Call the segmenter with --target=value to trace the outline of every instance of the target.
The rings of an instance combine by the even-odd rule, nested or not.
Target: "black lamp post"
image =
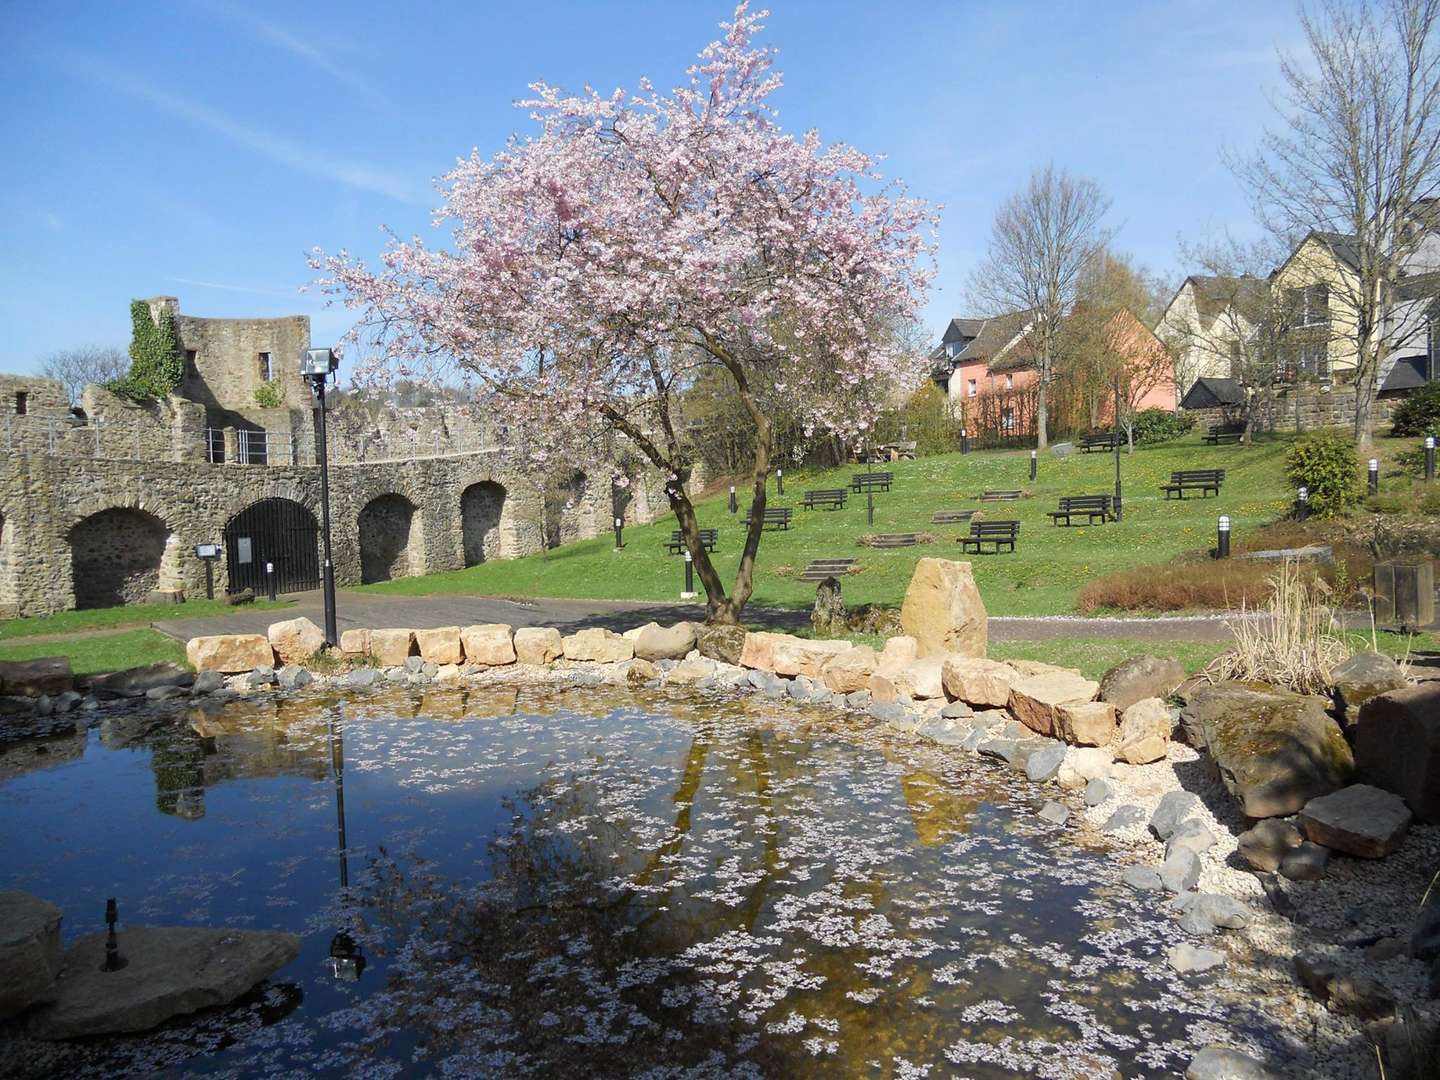
[[[1117,372],[1115,380],[1114,413],[1114,433],[1113,437],[1115,474],[1114,491],[1114,519],[1117,523],[1122,520],[1122,491],[1120,445],[1120,380]]]
[[[347,842],[343,784],[343,737],[332,713],[328,726],[337,815],[339,863],[339,879],[342,892],[348,889],[348,875]],[[346,929],[342,928],[333,936],[329,951],[329,963],[332,975],[338,981],[357,982],[366,965],[366,959],[360,946]],[[348,897],[342,896],[342,903],[348,903]]]
[[[330,348],[312,348],[304,351],[300,359],[302,376],[309,382],[317,400],[318,419],[318,450],[321,480],[323,555],[322,584],[326,643],[332,648],[338,644],[338,634],[331,543],[325,391],[326,381],[338,368],[338,359]]]

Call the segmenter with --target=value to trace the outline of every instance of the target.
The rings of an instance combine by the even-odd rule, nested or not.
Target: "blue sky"
[[[380,226],[432,235],[433,179],[474,147],[489,155],[527,121],[510,103],[537,77],[568,86],[633,87],[641,74],[669,86],[732,10],[724,3],[483,2],[243,4],[236,0],[153,0],[145,4],[59,3],[0,4],[0,301],[7,332],[0,344],[0,371],[29,371],[52,351],[80,344],[128,344],[128,299],[162,293],[178,295],[185,313],[210,316],[310,315],[317,344],[336,339],[350,323],[345,313],[300,290],[310,276],[304,253],[313,245],[371,256],[381,247]],[[1112,197],[1117,246],[1179,281],[1177,238],[1251,229],[1247,198],[1220,161],[1221,146],[1253,147],[1278,84],[1277,48],[1299,43],[1294,8],[1282,0],[1156,0],[1152,2],[872,2],[775,0],[766,37],[780,48],[782,124],[888,155],[887,172],[902,177],[915,193],[942,205],[938,285],[926,317],[936,335],[961,308],[964,279],[982,252],[995,206],[1046,159],[1098,181]]]

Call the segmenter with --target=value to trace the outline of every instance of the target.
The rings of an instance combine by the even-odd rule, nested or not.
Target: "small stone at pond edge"
[[[1224,954],[1215,950],[1196,947],[1185,942],[1170,949],[1167,955],[1167,959],[1173,969],[1181,973],[1204,972],[1224,963]]]
[[[1210,1046],[1200,1051],[1191,1062],[1185,1073],[1185,1080],[1271,1080],[1273,1074],[1254,1058],[1229,1048]]]
[[[1145,815],[1142,808],[1133,804],[1125,804],[1116,809],[1101,826],[1101,831],[1107,833],[1116,833],[1143,824],[1145,820]]]
[[[1169,891],[1178,893],[1193,889],[1198,881],[1201,867],[1199,858],[1194,852],[1187,849],[1178,849],[1166,857],[1159,871],[1162,882]]]
[[[1323,878],[1329,859],[1329,850],[1306,840],[1287,853],[1282,860],[1279,868],[1281,875],[1292,881],[1315,881]]]
[[[1044,782],[1054,777],[1066,756],[1066,747],[1062,744],[1043,747],[1030,754],[1026,762],[1025,769],[1028,779],[1034,782]]]
[[[1060,803],[1053,801],[1048,801],[1039,812],[1038,816],[1047,821],[1057,825],[1063,825],[1069,817],[1069,810]]]
[[[1167,840],[1182,822],[1200,810],[1201,805],[1197,796],[1186,790],[1174,790],[1166,793],[1160,800],[1150,820],[1150,830],[1161,841]]]
[[[1133,865],[1126,868],[1121,875],[1122,881],[1128,886],[1138,891],[1158,891],[1163,887],[1158,871],[1151,867]]]
[[[1088,781],[1085,788],[1084,799],[1087,806],[1096,806],[1106,801],[1114,796],[1114,787],[1108,780],[1101,778],[1095,778]]]

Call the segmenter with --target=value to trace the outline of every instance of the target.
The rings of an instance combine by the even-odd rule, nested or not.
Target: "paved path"
[[[703,618],[703,608],[697,605],[615,601],[539,599],[525,601],[462,595],[402,596],[379,594],[343,594],[339,600],[337,620],[340,631],[353,627],[431,627],[496,622],[518,625],[548,625],[568,632],[581,626],[603,626],[620,631],[651,620],[663,622]],[[993,640],[1044,640],[1105,638],[1145,641],[1224,641],[1231,637],[1223,619],[1217,616],[1140,619],[1110,618],[1049,617],[991,617],[988,629]],[[224,615],[157,621],[154,628],[181,640],[205,634],[263,632],[271,622],[303,615],[323,624],[323,607],[319,592],[297,594],[295,606],[284,610],[253,611],[242,607]],[[809,626],[809,611],[793,609],[746,608],[746,621],[777,629],[793,629]]]

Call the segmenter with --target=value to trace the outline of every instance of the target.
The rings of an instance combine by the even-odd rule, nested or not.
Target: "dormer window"
[[[953,358],[961,352],[963,345],[962,341],[957,340],[946,343],[945,350],[945,355],[949,358]]]

